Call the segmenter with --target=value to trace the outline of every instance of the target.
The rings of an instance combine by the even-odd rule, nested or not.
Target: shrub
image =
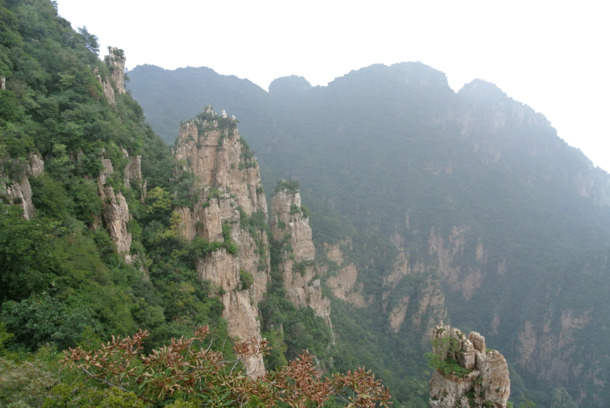
[[[288,364],[255,380],[249,378],[239,369],[238,360],[229,361],[219,352],[211,350],[205,342],[210,330],[206,326],[197,328],[192,338],[171,339],[170,344],[154,350],[149,354],[143,354],[142,342],[148,337],[148,332],[141,330],[132,336],[114,338],[96,350],[86,351],[79,347],[67,350],[62,362],[65,367],[83,373],[88,380],[129,393],[133,392],[141,400],[149,404],[163,405],[172,401],[187,400],[199,406],[250,406],[253,401],[257,402],[254,406],[268,407],[286,404],[293,407],[312,406],[321,406],[335,396],[343,398],[350,406],[372,408],[379,405],[387,407],[390,399],[389,390],[369,372],[362,368],[342,374],[335,374],[325,378],[321,377],[314,363],[314,357],[304,352]],[[266,352],[267,342],[247,341],[235,344],[234,351],[239,356],[245,357]]]

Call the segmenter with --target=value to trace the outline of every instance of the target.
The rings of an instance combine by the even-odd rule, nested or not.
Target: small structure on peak
[[[510,383],[508,367],[505,359],[502,354],[495,350],[487,350],[484,336],[476,332],[472,332],[467,336],[459,330],[442,324],[434,328],[432,340],[433,352],[431,356],[431,363],[435,370],[430,383],[430,398],[429,403],[431,408],[482,408],[487,407],[506,408],[510,392]]]

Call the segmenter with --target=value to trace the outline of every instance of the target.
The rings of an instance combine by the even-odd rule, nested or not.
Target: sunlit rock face
[[[195,265],[200,279],[209,282],[221,298],[224,305],[223,316],[227,322],[229,336],[237,340],[257,342],[261,340],[258,305],[265,293],[270,277],[268,238],[264,229],[246,228],[250,217],[257,217],[262,223],[267,223],[267,204],[263,189],[257,162],[237,131],[236,120],[216,114],[208,107],[205,112],[181,126],[174,153],[183,170],[194,174],[193,193],[197,198],[197,204],[192,207],[179,207],[174,209],[174,214],[179,221],[178,229],[186,240],[201,239],[210,242],[223,242],[227,245],[233,245],[233,251],[223,247],[197,259]],[[257,352],[251,355],[242,355],[241,359],[249,376],[255,378],[265,374],[262,354]],[[245,288],[243,279],[248,276],[252,276],[252,284]]]
[[[429,403],[431,408],[452,408],[457,407],[464,408],[468,407],[481,408],[485,407],[506,408],[510,392],[510,383],[508,367],[505,359],[499,351],[486,349],[485,337],[476,332],[472,332],[467,336],[458,329],[441,324],[434,329],[432,339],[435,356],[442,366],[436,368],[430,381],[430,398]]]

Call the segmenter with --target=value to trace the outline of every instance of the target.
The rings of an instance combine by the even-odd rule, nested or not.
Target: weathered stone
[[[440,341],[434,343],[434,353],[439,353],[439,358],[454,358],[461,366],[470,371],[463,375],[459,376],[454,373],[443,373],[437,370],[433,374],[430,384],[430,407],[437,408],[471,407],[478,408],[488,407],[505,408],[510,394],[510,381],[507,363],[502,354],[494,350],[484,353],[479,350],[485,347],[485,338],[478,333],[473,332],[467,337],[459,330],[442,324],[434,329],[433,338],[439,340],[450,338],[448,342]]]
[[[35,177],[37,177],[43,174],[44,174],[44,162],[39,154],[33,153],[28,156],[28,160],[29,164],[28,171],[29,174]]]
[[[120,191],[115,194],[112,186],[104,186],[102,193],[102,199],[104,203],[103,212],[104,223],[110,236],[117,248],[117,252],[123,255],[127,263],[131,263],[130,249],[131,251],[132,236],[126,227],[130,217],[129,209],[125,198]]]
[[[15,181],[6,188],[6,194],[14,204],[20,204],[23,210],[23,217],[27,220],[29,220],[34,216],[35,210],[32,200],[32,192],[28,177],[27,178],[24,174],[19,181]]]
[[[480,333],[476,332],[470,332],[469,336],[468,337],[470,341],[473,345],[476,350],[482,353],[486,353],[486,346],[485,339]]]
[[[105,58],[106,63],[110,69],[111,77],[111,83],[118,94],[122,94],[126,93],[125,86],[125,74],[124,76],[126,58],[125,58],[123,50],[119,49],[115,47],[108,47],[109,54]]]
[[[122,149],[124,157],[128,159],[128,162],[124,170],[124,182],[125,186],[129,188],[135,183],[144,195],[144,184],[141,169],[141,155],[131,156],[128,153],[126,149]]]
[[[231,196],[234,203],[239,207],[249,216],[258,211],[267,214],[267,202],[263,192],[259,169],[254,158],[247,163],[243,159],[243,146],[237,129],[221,128],[216,121],[205,121],[201,119],[194,119],[181,127],[175,151],[175,157],[184,164],[184,168],[195,173],[196,185],[200,187],[212,187],[216,189],[223,188],[225,193]]]
[[[239,341],[250,341],[254,344],[259,344],[262,339],[260,332],[260,325],[258,319],[258,309],[256,304],[251,301],[249,291],[244,290],[240,291],[231,291],[223,295],[222,299],[224,306],[223,317],[227,320],[228,326],[228,334],[233,338]],[[240,358],[245,367],[248,376],[255,379],[262,376],[266,373],[262,353],[255,351],[254,352],[240,356]]]
[[[474,390],[478,392],[483,392],[485,396],[485,400],[492,402],[494,407],[505,407],[510,394],[510,383],[508,367],[506,362],[502,354],[495,350],[490,350],[486,355],[486,359],[482,364],[480,369],[481,375],[481,384]]]
[[[128,205],[125,198],[121,192],[115,193],[113,187],[105,184],[112,175],[114,171],[111,159],[101,158],[102,168],[97,181],[98,187],[98,191],[103,204],[103,209],[102,213],[104,224],[112,240],[115,244],[117,248],[117,252],[122,255],[127,263],[131,263],[132,259],[130,253],[131,249],[132,237],[131,233],[128,231],[127,224],[130,219],[130,214]]]
[[[101,189],[106,183],[109,177],[113,174],[114,170],[110,159],[103,158],[101,159],[102,165],[102,169],[99,176],[98,181],[98,185],[99,185]]]
[[[291,251],[283,250],[280,268],[283,274],[283,281],[287,296],[297,307],[311,307],[317,315],[325,319],[330,327],[330,300],[322,296],[319,279],[314,279],[316,275],[315,256],[315,249],[312,239],[312,232],[308,218],[302,213],[301,197],[299,191],[293,192],[282,188],[272,196],[270,227],[274,240],[282,242],[286,237]]]
[[[458,353],[456,353],[456,357],[459,364],[467,369],[472,369],[475,367],[476,361],[475,349],[470,340],[465,340],[462,344],[462,350]]]
[[[242,217],[249,217],[259,211],[266,219],[267,205],[258,167],[254,158],[245,159],[243,153],[244,146],[237,130],[233,125],[226,127],[228,118],[224,118],[222,127],[211,109],[205,109],[207,119],[197,118],[181,126],[174,154],[182,164],[185,171],[191,172],[195,175],[194,193],[199,194],[198,203],[192,208],[180,207],[173,210],[180,220],[178,227],[184,238],[190,241],[197,237],[210,242],[224,242],[223,225],[228,224],[232,227],[230,239],[237,247],[238,255],[231,253],[226,249],[222,248],[196,260],[196,266],[200,279],[210,281],[221,295],[224,306],[223,316],[226,320],[229,335],[240,340],[252,340],[256,343],[261,340],[257,303],[263,299],[270,276],[268,239],[265,230],[251,232],[241,227]],[[265,371],[261,352],[240,355],[249,376],[253,378],[264,375]],[[241,274],[250,274],[254,281],[250,288],[242,288]]]

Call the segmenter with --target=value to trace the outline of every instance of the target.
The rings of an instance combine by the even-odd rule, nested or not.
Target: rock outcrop
[[[442,324],[434,329],[432,340],[435,370],[430,383],[430,408],[465,408],[469,407],[478,408],[488,407],[505,408],[510,394],[510,381],[507,363],[502,354],[495,350],[487,350],[484,337],[476,332],[471,332],[467,337],[459,330]]]
[[[110,70],[111,79],[111,83],[115,91],[120,94],[124,94],[126,92],[125,87],[125,74],[124,76],[126,58],[125,58],[123,50],[115,47],[108,47],[109,52],[105,59],[106,64],[107,64]]]
[[[423,345],[429,342],[432,330],[438,321],[446,318],[447,313],[445,305],[445,298],[439,280],[427,271],[427,267],[422,263],[410,265],[407,252],[401,249],[397,255],[391,273],[385,277],[383,282],[382,303],[383,310],[388,313],[388,317],[390,328],[393,332],[397,333],[402,330],[416,330],[424,333],[421,341]],[[404,288],[410,288],[407,292]]]
[[[97,69],[95,70],[98,80],[102,86],[103,92],[109,105],[116,105],[115,94],[122,94],[126,93],[125,86],[125,73],[124,75],[126,57],[125,59],[123,50],[115,47],[108,47],[109,54],[105,57],[105,61],[110,71],[110,78],[103,78]]]
[[[371,304],[371,298],[364,295],[362,283],[358,282],[358,270],[356,266],[353,262],[349,262],[344,258],[342,247],[344,246],[351,248],[352,243],[350,239],[337,244],[325,244],[325,252],[326,258],[336,265],[336,270],[334,270],[332,275],[329,275],[327,264],[323,269],[323,274],[327,276],[325,283],[337,298],[358,308],[363,308]]]
[[[15,204],[19,204],[23,210],[23,216],[26,220],[30,220],[33,216],[35,212],[34,205],[32,201],[32,192],[29,177],[38,177],[44,173],[44,163],[41,157],[35,153],[31,153],[28,157],[28,163],[24,173],[15,180],[5,180],[0,172],[0,198],[5,197],[6,201]]]
[[[122,255],[127,263],[131,262],[130,252],[132,240],[132,236],[127,227],[130,215],[128,206],[125,198],[120,191],[115,193],[113,186],[109,184],[110,179],[114,172],[114,168],[110,159],[102,158],[102,169],[97,179],[98,193],[102,201],[103,207],[102,214],[104,225],[117,248],[117,252]]]
[[[227,320],[229,336],[242,341],[251,340],[255,342],[262,340],[258,318],[258,302],[263,299],[270,276],[268,238],[264,228],[256,228],[254,219],[266,225],[267,219],[267,205],[256,160],[238,132],[236,120],[215,114],[208,106],[198,117],[182,125],[175,149],[175,156],[185,171],[194,174],[193,192],[197,197],[197,204],[193,207],[178,207],[173,211],[179,216],[181,234],[188,240],[200,239],[210,242],[224,242],[222,246],[196,260],[196,268],[200,279],[208,281],[215,287],[224,305],[223,317]],[[256,378],[265,373],[262,354],[241,356],[249,376]],[[252,285],[246,287],[251,279]]]
[[[312,239],[312,232],[309,222],[307,211],[301,204],[301,197],[295,182],[288,182],[282,181],[278,185],[272,199],[270,227],[274,240],[282,245],[280,263],[279,267],[283,277],[283,283],[288,298],[299,308],[308,306],[312,308],[317,316],[322,317],[331,327],[330,314],[330,300],[322,296],[320,280],[316,270],[315,259],[315,249]]]

